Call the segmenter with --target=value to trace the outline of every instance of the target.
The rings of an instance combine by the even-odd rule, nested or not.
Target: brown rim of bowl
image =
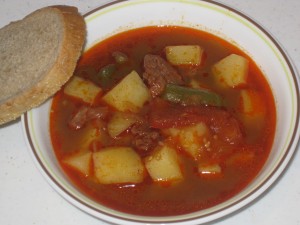
[[[216,214],[222,211],[230,208],[246,200],[250,196],[255,194],[260,188],[265,186],[273,176],[279,169],[281,164],[285,161],[287,156],[290,152],[291,146],[295,143],[297,147],[299,143],[294,142],[297,131],[297,127],[299,126],[299,110],[298,108],[295,124],[295,128],[293,132],[291,140],[284,155],[271,174],[256,188],[246,195],[240,199],[220,209],[210,213],[200,216],[193,216],[189,218],[185,219],[176,219],[168,221],[157,221],[133,219],[126,218],[105,212],[98,209],[84,202],[64,188],[51,174],[43,164],[39,158],[30,135],[28,119],[28,115],[27,111],[24,115],[24,126],[29,144],[37,161],[43,170],[55,185],[61,189],[64,193],[68,195],[72,198],[79,203],[92,210],[116,219],[125,221],[138,223],[165,224],[177,222],[186,222],[194,220],[199,219]],[[259,24],[251,18],[243,13],[235,9],[221,3],[216,2],[212,2],[209,0],[201,0],[204,2],[214,5],[216,5],[229,10],[250,22],[266,35],[272,42],[280,52],[288,66],[288,67],[291,72],[296,91],[296,101],[299,106],[299,88],[297,80],[297,76],[293,66],[290,61],[285,52],[276,40],[272,36],[268,31],[267,31]],[[118,0],[98,7],[90,11],[83,16],[86,17],[99,10],[107,7],[113,5],[128,1],[130,0]],[[264,189],[257,197],[265,192],[269,187],[273,185],[283,172],[287,166],[294,154],[294,151],[286,165],[271,184]],[[254,199],[245,203],[242,207],[244,207],[254,201]],[[110,223],[112,221],[108,221],[102,218],[97,218]],[[213,219],[216,220],[226,215]],[[234,212],[237,210],[232,210],[229,214]],[[166,216],[161,218],[167,218]],[[92,215],[91,213],[88,214]],[[95,215],[92,216],[96,217]]]

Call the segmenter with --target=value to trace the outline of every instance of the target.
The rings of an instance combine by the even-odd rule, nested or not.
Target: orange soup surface
[[[274,99],[270,88],[261,71],[249,56],[233,45],[211,34],[189,28],[167,26],[141,28],[118,34],[97,44],[82,55],[73,77],[54,97],[51,108],[50,121],[50,130],[52,142],[57,158],[62,168],[73,183],[90,198],[108,207],[127,213],[150,216],[166,216],[184,214],[212,207],[229,199],[245,188],[255,177],[263,166],[268,157],[274,138],[276,115]]]

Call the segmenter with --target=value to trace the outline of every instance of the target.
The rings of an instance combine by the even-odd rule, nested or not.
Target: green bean
[[[206,105],[217,106],[221,106],[223,105],[221,96],[211,91],[204,89],[197,89],[171,84],[167,84],[165,89],[162,95],[163,98],[171,102],[183,104],[181,105]]]
[[[116,65],[114,64],[109,64],[100,69],[99,74],[98,72],[97,76],[100,81],[100,85],[105,88],[110,85],[113,81],[114,80],[113,75],[116,70]]]

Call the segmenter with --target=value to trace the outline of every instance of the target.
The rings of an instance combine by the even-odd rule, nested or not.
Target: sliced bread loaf
[[[86,35],[86,31],[84,19],[78,12],[77,8],[68,6],[51,6],[35,11],[20,21],[12,22],[0,30],[0,125],[15,119],[25,112],[41,104],[60,89],[63,84],[72,76],[83,47]]]

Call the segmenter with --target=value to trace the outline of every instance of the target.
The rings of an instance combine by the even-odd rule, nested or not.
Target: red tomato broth
[[[220,156],[215,156],[223,169],[222,176],[212,177],[200,177],[197,173],[195,162],[177,146],[176,139],[171,143],[178,151],[181,158],[181,163],[184,176],[184,180],[176,183],[161,185],[153,182],[148,175],[141,184],[104,185],[97,183],[92,176],[86,177],[62,162],[65,157],[80,151],[80,137],[92,123],[76,131],[69,129],[67,122],[74,110],[80,107],[81,102],[67,96],[61,91],[57,93],[53,100],[50,117],[50,132],[55,153],[62,168],[79,189],[98,202],[114,209],[133,214],[152,216],[166,216],[184,214],[212,207],[229,199],[245,188],[257,175],[267,159],[272,145],[275,131],[276,115],[275,104],[271,90],[261,71],[251,59],[242,51],[233,45],[209,33],[182,27],[149,27],[129,31],[119,34],[101,42],[84,53],[78,64],[77,71],[87,66],[93,66],[97,72],[104,66],[112,62],[111,52],[118,51],[125,53],[131,61],[117,68],[118,74],[115,84],[133,69],[141,75],[143,70],[142,64],[144,55],[148,53],[155,54],[161,54],[166,45],[198,44],[205,49],[205,61],[197,70],[197,79],[203,86],[207,86],[222,95],[225,99],[225,105],[241,122],[243,117],[237,106],[239,101],[237,96],[242,87],[229,90],[224,90],[213,83],[210,68],[215,62],[232,53],[239,54],[249,60],[249,73],[247,83],[247,87],[258,91],[263,99],[266,107],[266,116],[262,124],[255,124],[245,127],[244,132],[247,145],[237,145],[229,151],[221,151]],[[91,80],[95,80],[90,73],[81,73],[77,75]],[[250,151],[255,153],[250,163],[247,159],[253,155],[246,154]],[[97,100],[95,105],[104,104]],[[151,110],[146,104],[146,111]],[[233,154],[237,152],[241,154],[237,156]],[[99,133],[103,132],[99,127]],[[223,158],[229,159],[223,162]],[[127,136],[126,132],[122,136]]]

